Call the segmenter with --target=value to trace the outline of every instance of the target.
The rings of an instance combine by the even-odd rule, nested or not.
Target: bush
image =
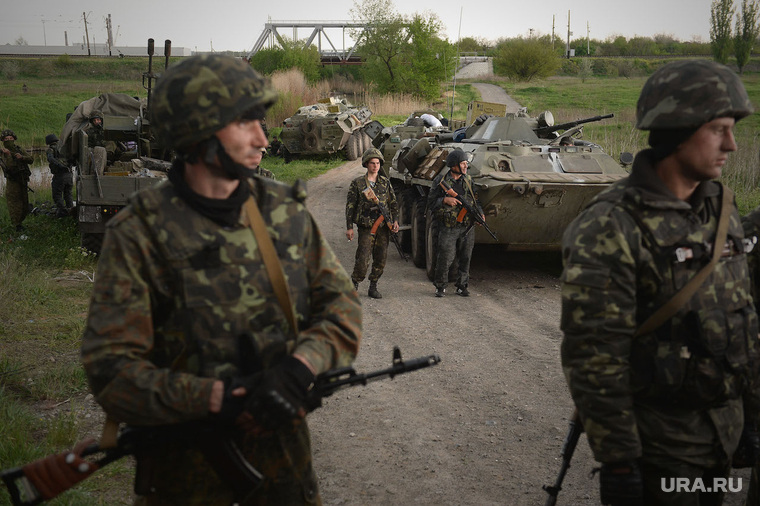
[[[0,73],[8,80],[15,80],[18,76],[20,72],[20,65],[15,61],[5,61],[0,66]]]
[[[493,61],[495,74],[504,75],[516,81],[530,81],[534,79],[540,79],[552,76],[562,64],[556,53],[552,50],[551,46],[543,41],[534,39],[515,39],[503,43]]]

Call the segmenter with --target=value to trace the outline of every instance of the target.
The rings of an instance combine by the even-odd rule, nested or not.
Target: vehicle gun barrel
[[[539,136],[550,134],[559,130],[566,130],[586,123],[595,122],[614,117],[613,113],[596,116],[551,126],[535,128],[534,132]]]

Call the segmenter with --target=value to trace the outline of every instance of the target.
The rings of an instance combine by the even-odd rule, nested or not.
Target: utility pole
[[[89,39],[87,24],[87,19],[86,14],[87,13],[83,12],[84,23],[85,29],[86,42],[87,44],[88,56],[91,56],[91,53]]]
[[[556,15],[553,15],[552,20],[552,32],[551,36],[552,48],[554,51],[555,41],[555,21]]]
[[[45,20],[44,18],[42,19],[43,31],[44,44],[46,47],[46,35],[45,24]]]
[[[112,54],[113,38],[112,31],[111,14],[108,14],[106,19],[107,37],[108,55],[111,56]]]
[[[590,30],[588,20],[587,23],[587,56],[590,56]]]
[[[570,29],[570,10],[568,10],[568,18],[567,33],[566,54],[566,58],[569,59],[570,57],[570,48],[569,44],[570,40],[570,36],[573,34]]]
[[[64,31],[65,45],[66,46],[68,46],[68,35],[67,31]]]

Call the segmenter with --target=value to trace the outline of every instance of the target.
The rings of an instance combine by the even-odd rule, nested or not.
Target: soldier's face
[[[703,125],[688,139],[681,144],[674,154],[678,163],[679,171],[682,176],[693,181],[701,181],[719,178],[730,152],[736,151],[737,147],[733,133],[733,129],[735,122],[734,118],[718,118]]]
[[[378,173],[381,165],[379,159],[375,158],[373,158],[368,161],[366,166],[368,173],[368,174],[373,175]]]
[[[268,142],[259,120],[242,120],[231,123],[216,133],[217,137],[224,147],[228,155],[236,162],[250,169],[256,168],[260,164],[262,157],[262,148],[266,148]]]
[[[102,119],[97,117],[95,118],[93,118],[92,123],[96,126],[101,126],[102,124]]]

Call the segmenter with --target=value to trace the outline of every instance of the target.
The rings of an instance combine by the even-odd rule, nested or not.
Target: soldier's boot
[[[374,282],[370,282],[370,284],[368,292],[368,296],[372,298],[379,299],[383,297],[377,289],[377,281],[372,281]]]

